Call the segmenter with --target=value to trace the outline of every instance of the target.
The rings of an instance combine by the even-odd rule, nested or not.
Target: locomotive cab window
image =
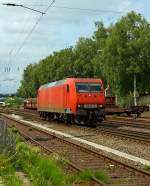
[[[101,84],[99,83],[90,83],[86,82],[88,83],[76,83],[76,88],[77,92],[100,92],[101,90]]]
[[[90,83],[90,91],[93,92],[100,92],[101,90],[101,85],[97,83]]]

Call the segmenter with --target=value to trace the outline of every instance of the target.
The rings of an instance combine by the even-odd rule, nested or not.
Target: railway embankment
[[[107,185],[130,185],[149,185],[150,180],[150,175],[149,173],[117,160],[116,159],[103,154],[99,150],[99,152],[94,149],[94,146],[89,147],[91,143],[83,144],[86,140],[81,139],[79,136],[74,136],[58,131],[50,129],[46,128],[48,127],[43,126],[36,122],[26,121],[22,119],[19,119],[19,116],[10,117],[5,115],[6,121],[10,127],[15,126],[21,135],[27,140],[40,146],[49,152],[54,152],[66,158],[71,162],[72,166],[79,170],[82,169],[89,169],[94,171],[99,170],[103,170],[108,175],[110,179]],[[102,185],[106,185],[106,183],[98,182]],[[146,163],[142,160],[145,165],[148,161],[145,160]],[[95,144],[95,147],[100,145]],[[134,161],[136,161],[136,157],[135,159]]]
[[[38,147],[33,144],[31,145],[28,140],[20,136],[18,132],[19,132],[17,128],[12,127],[8,128],[5,122],[0,121],[0,138],[1,152],[0,159],[1,157],[0,166],[1,186],[42,186],[50,186],[48,185],[57,186],[72,186],[70,185],[77,186],[83,185],[90,186],[94,186],[98,185],[93,180],[93,175],[98,179],[104,181],[102,182],[107,182],[110,178],[102,171],[93,172],[89,170],[81,171],[83,172],[78,172],[70,167],[68,165],[67,160],[58,155],[59,154],[51,153],[50,154]]]

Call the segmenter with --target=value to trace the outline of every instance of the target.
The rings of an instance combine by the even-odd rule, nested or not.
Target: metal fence
[[[11,155],[10,156],[15,153],[15,150],[16,138],[12,131],[8,128],[6,122],[4,120],[0,119],[0,153],[3,154],[3,153],[9,155],[7,156]]]

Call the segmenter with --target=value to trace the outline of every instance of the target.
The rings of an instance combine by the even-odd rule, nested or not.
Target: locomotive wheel
[[[78,125],[83,125],[84,123],[83,117],[80,115],[76,115],[75,119],[75,123]]]
[[[69,124],[73,123],[72,122],[72,118],[71,115],[67,114],[64,114],[63,117],[64,123]]]
[[[44,120],[47,120],[48,116],[48,113],[46,111],[44,114]]]
[[[55,114],[55,119],[58,121],[60,121],[60,114],[58,113]]]
[[[141,115],[141,113],[139,111],[137,114],[137,117],[140,117]]]
[[[48,120],[53,120],[54,118],[54,114],[50,112],[48,114]]]
[[[43,112],[43,119],[46,120],[46,114],[47,113]]]

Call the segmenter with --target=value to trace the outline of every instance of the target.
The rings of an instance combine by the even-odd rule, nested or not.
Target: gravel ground
[[[123,138],[116,136],[108,134],[99,130],[94,129],[85,127],[73,126],[74,125],[70,126],[69,127],[63,124],[49,123],[50,124],[45,124],[44,126],[70,134],[75,136],[79,136],[79,137],[95,143],[110,147],[117,150],[133,155],[147,160],[150,160],[150,144],[145,144]],[[108,156],[108,153],[107,154]]]
[[[125,138],[121,138],[121,137],[108,134],[99,130],[99,129],[84,127],[73,125],[68,126],[64,124],[56,122],[46,122],[42,121],[44,122],[36,122],[38,123],[42,123],[42,125],[43,125],[50,128],[70,134],[74,136],[78,136],[89,141],[109,147],[135,156],[148,160],[150,160],[150,144],[146,144],[130,140]],[[113,154],[108,153],[103,151],[101,151],[102,153],[119,160],[123,162],[131,164],[137,167],[144,167],[139,163],[124,159]]]
[[[150,117],[150,111],[146,112],[144,112],[143,115],[143,117]]]
[[[117,129],[121,129],[129,131],[130,129],[130,131],[134,131],[146,133],[150,134],[150,130],[149,129],[145,129],[132,127],[120,126],[122,127],[118,127]]]

